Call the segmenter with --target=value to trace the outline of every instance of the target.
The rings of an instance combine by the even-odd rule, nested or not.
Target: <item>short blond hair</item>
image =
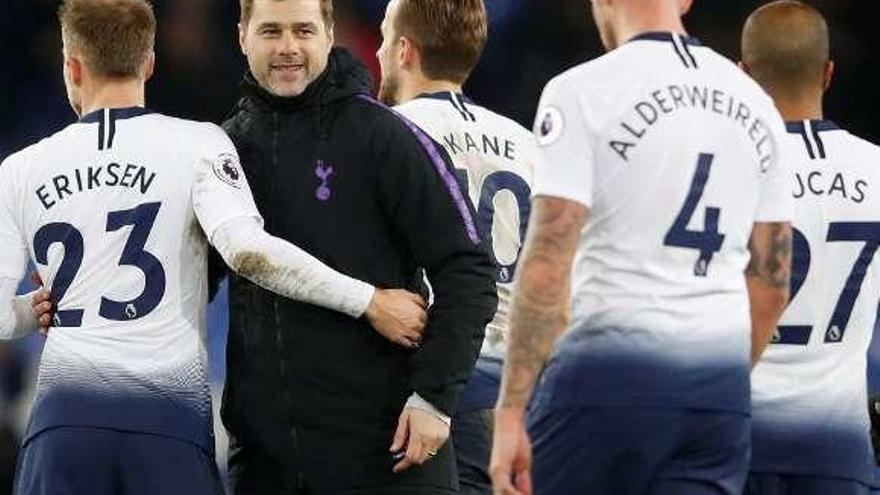
[[[89,70],[102,77],[115,78],[135,78],[144,76],[143,70],[154,49],[156,26],[156,20],[151,4],[145,0],[62,0],[58,13],[65,47],[78,53]]]
[[[421,53],[422,70],[427,77],[437,80],[443,80],[463,84],[478,63],[488,37],[488,26],[486,9],[483,0],[400,0],[394,30],[397,35],[406,37],[413,41]]]

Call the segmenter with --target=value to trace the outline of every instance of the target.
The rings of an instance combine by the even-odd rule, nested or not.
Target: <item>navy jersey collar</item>
[[[459,97],[463,101],[467,104],[475,104],[470,98],[465,95],[461,93],[455,93],[448,91],[440,91],[442,92],[428,93],[424,93],[417,96],[416,95],[416,99],[432,99],[437,100],[452,101],[452,96],[453,94]]]
[[[153,113],[152,111],[142,107],[128,107],[126,108],[119,108],[109,109],[111,119],[116,120],[123,120]],[[98,123],[103,122],[105,109],[99,109],[81,117],[79,121],[81,123]]]
[[[700,42],[697,38],[689,36],[676,34],[671,32],[646,32],[635,36],[629,40],[629,42],[645,40],[673,42],[673,35],[679,36],[683,43],[692,46],[702,46]]]
[[[810,124],[813,130],[817,132],[840,130],[840,127],[834,122],[830,120],[821,119],[819,120],[809,120]],[[802,121],[786,121],[786,130],[791,133],[801,133],[805,132],[805,121],[801,120]]]

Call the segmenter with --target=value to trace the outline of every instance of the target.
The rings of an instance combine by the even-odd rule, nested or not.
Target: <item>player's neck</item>
[[[649,32],[671,32],[688,35],[681,20],[680,13],[672,7],[671,2],[653,3],[656,8],[650,9],[636,8],[619,12],[616,24],[617,46],[621,45],[638,35]]]
[[[401,102],[405,102],[410,101],[423,94],[430,94],[444,92],[462,93],[462,85],[448,81],[434,80],[422,77],[412,78],[412,80],[402,88]]]
[[[141,107],[145,106],[145,93],[143,81],[139,80],[124,80],[120,81],[94,81],[90,84],[85,84],[82,90],[82,114],[86,115],[99,109],[114,108]]]
[[[813,98],[794,99],[774,98],[774,101],[780,113],[785,121],[819,120],[823,119],[822,100]]]

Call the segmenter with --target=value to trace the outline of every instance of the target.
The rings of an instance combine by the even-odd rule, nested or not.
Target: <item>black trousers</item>
[[[395,475],[391,473],[391,465],[390,461],[386,472],[377,473],[377,481],[361,487],[322,488],[305,474],[253,447],[245,446],[231,437],[228,463],[229,491],[230,495],[456,495],[460,493],[457,489],[431,485],[430,479],[437,479],[437,473],[449,473],[446,477],[447,484],[457,487],[457,479],[449,481],[449,477],[456,478],[454,452],[450,442],[439,451],[437,456],[423,466],[410,468],[407,472]]]

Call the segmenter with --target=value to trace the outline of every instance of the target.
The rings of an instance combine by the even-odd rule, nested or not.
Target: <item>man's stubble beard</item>
[[[396,80],[391,77],[383,77],[380,86],[378,97],[379,101],[388,106],[395,106],[399,104],[398,91],[398,85]]]

